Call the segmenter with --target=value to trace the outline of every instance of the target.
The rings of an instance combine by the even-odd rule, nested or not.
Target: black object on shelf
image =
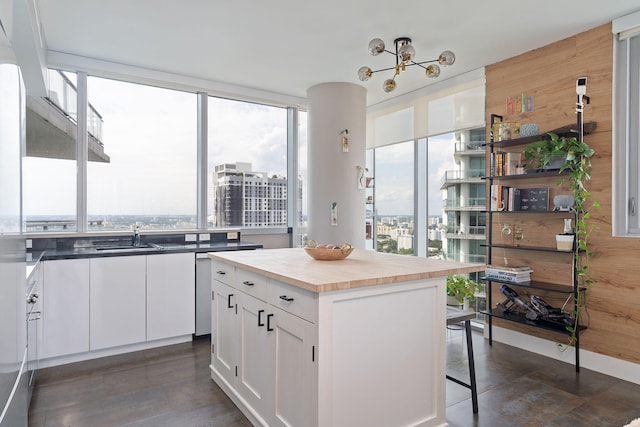
[[[528,319],[524,313],[506,313],[496,308],[491,310],[481,311],[481,313],[486,315],[490,318],[494,317],[518,323],[536,327],[556,332],[560,332],[567,333],[566,326],[557,323],[545,321],[543,319],[533,320]],[[578,330],[582,331],[587,328],[583,326],[578,326]]]

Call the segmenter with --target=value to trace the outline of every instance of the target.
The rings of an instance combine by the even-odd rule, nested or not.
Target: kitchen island
[[[347,259],[339,261],[317,261],[308,256],[303,249],[274,249],[245,252],[208,254],[213,259],[212,310],[212,379],[228,394],[254,425],[277,426],[385,426],[445,426],[445,329],[446,325],[445,276],[483,270],[484,265],[458,263],[356,249]]]

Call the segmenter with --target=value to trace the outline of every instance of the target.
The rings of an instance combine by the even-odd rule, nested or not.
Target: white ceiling
[[[425,86],[438,80],[427,79],[418,67],[410,68],[397,79],[398,87],[392,95],[382,92],[382,83],[392,72],[375,74],[369,82],[361,83],[357,77],[357,69],[365,64],[374,69],[394,66],[394,56],[386,54],[375,57],[368,54],[367,46],[372,37],[382,38],[392,50],[395,37],[406,36],[412,37],[417,61],[434,59],[445,49],[454,51],[458,59],[452,67],[442,69],[440,80],[488,65],[598,26],[640,8],[639,0],[519,0],[451,0],[447,1],[407,0],[400,2],[373,0],[334,0],[312,1],[297,0],[37,0],[38,11],[48,50],[82,56],[299,97],[306,97],[306,90],[313,85],[328,82],[350,82],[367,86],[369,105]]]

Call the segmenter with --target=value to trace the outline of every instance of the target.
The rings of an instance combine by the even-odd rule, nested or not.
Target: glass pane
[[[23,124],[24,120],[23,88],[20,77],[19,68],[14,64],[0,64],[0,235],[7,234],[18,234],[21,228],[20,208],[21,210],[20,183],[21,142],[24,134]]]
[[[208,168],[210,177],[208,221],[210,227],[242,227],[255,228],[287,226],[287,110],[282,108],[219,98],[209,97],[208,112]]]
[[[365,190],[365,231],[366,235],[365,246],[366,249],[375,250],[376,236],[376,223],[375,194],[375,174],[374,165],[375,149],[370,149],[366,151]]]
[[[377,213],[377,220],[376,247],[377,251],[413,255],[414,178],[414,145],[413,141],[401,143],[375,149],[375,206]]]
[[[136,225],[144,229],[183,229],[196,227],[197,195],[197,99],[195,94],[148,86],[93,77],[89,77],[87,83],[90,106],[89,111],[89,155],[87,193],[89,230],[114,230],[129,229]],[[92,159],[91,148],[103,145],[104,154]]]
[[[468,262],[485,262],[484,247],[479,246],[486,241],[485,197],[486,193],[483,177],[485,173],[485,152],[483,142],[484,128],[446,134],[429,138],[428,144],[429,166],[429,212],[431,224],[435,223],[437,218],[442,218],[439,234],[430,231],[429,239],[430,254],[455,261]],[[440,195],[444,200],[439,209],[436,194]],[[433,242],[432,237],[441,237],[441,242]],[[439,245],[443,249],[439,254],[435,250]]]
[[[27,96],[26,129],[26,156],[23,160],[23,209],[25,221],[25,232],[46,232],[73,231],[77,230],[76,219],[76,189],[77,185],[76,140],[77,127],[76,118],[77,105],[76,78],[75,73],[64,73],[54,70],[49,70],[50,89],[48,98]]]
[[[455,231],[457,224],[457,218],[454,212],[446,209],[459,205],[460,191],[457,186],[447,184],[447,176],[455,166],[454,153],[454,134],[447,134],[429,138],[427,142],[428,170],[427,190],[428,194],[428,216],[429,220],[428,231],[428,257],[443,259],[449,259],[447,251],[453,251],[452,246],[447,247],[444,243],[444,237],[448,232]]]

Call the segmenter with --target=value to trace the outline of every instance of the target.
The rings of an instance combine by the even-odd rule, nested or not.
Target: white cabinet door
[[[147,255],[147,283],[147,340],[153,340],[191,334],[195,331],[195,259],[193,253],[178,253],[171,254]]]
[[[74,259],[72,260],[58,260],[43,262],[42,316],[42,339],[41,358],[47,358],[73,354],[89,351],[89,324],[90,264],[89,259]]]
[[[315,325],[309,322],[275,307],[270,307],[274,317],[268,317],[267,325],[274,335],[269,338],[273,341],[275,359],[272,368],[275,376],[273,386],[275,410],[269,426],[288,426],[299,427],[315,425],[315,414],[316,410],[314,388],[315,355],[314,338]]]
[[[236,388],[239,394],[260,414],[268,414],[273,406],[273,355],[272,345],[274,341],[270,336],[273,332],[267,332],[267,324],[268,308],[266,303],[243,292],[238,293],[237,337],[239,341],[238,374]]]
[[[142,342],[146,340],[146,288],[145,283],[146,267],[146,256],[122,256],[120,257],[92,258],[90,275],[91,279],[90,308],[90,350],[95,350]]]
[[[237,291],[233,288],[217,280],[213,280],[212,288],[213,292],[212,307],[212,333],[211,337],[212,347],[212,367],[220,377],[224,378],[230,385],[234,384],[237,366],[236,361],[237,348],[236,325],[236,305]]]

